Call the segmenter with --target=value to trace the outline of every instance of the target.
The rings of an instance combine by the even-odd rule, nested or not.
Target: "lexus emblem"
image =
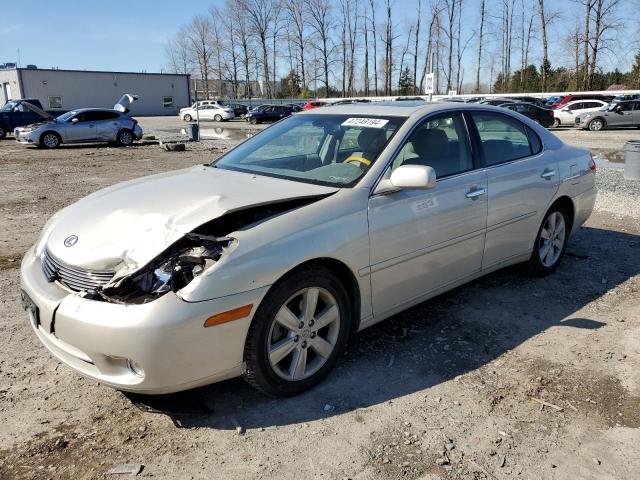
[[[64,244],[66,247],[70,247],[74,246],[77,242],[78,241],[78,237],[75,235],[71,235],[64,239]]]

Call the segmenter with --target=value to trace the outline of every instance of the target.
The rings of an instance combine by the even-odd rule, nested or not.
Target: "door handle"
[[[468,198],[474,199],[477,198],[486,193],[486,189],[483,187],[479,187],[481,188],[476,188],[466,193],[465,196]]]
[[[542,179],[549,180],[555,176],[556,174],[555,170],[549,169],[545,169],[541,175],[540,175]]]

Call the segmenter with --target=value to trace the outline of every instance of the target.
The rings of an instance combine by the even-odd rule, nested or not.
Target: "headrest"
[[[448,138],[445,132],[439,129],[426,129],[418,132],[412,140],[414,151],[421,157],[425,157],[434,158],[448,155],[449,145]]]
[[[358,134],[357,141],[360,149],[365,152],[374,152],[377,156],[386,141],[385,131],[381,129],[365,128]]]

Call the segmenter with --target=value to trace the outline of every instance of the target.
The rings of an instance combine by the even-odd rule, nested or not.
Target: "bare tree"
[[[374,95],[377,96],[378,94],[378,81],[377,50],[376,22],[375,8],[376,4],[376,0],[370,0],[371,12],[372,39],[373,41],[373,51],[374,79]]]
[[[263,78],[266,85],[266,93],[268,98],[272,98],[273,94],[270,82],[268,42],[268,38],[273,20],[274,0],[241,0],[243,5],[243,9],[249,23],[252,33],[257,37],[262,54],[262,64]]]
[[[165,52],[167,59],[169,70],[174,73],[179,73],[186,74],[191,73],[191,69],[192,61],[189,42],[185,28],[183,27],[178,31],[174,37],[169,39],[165,45]]]
[[[331,4],[330,0],[307,0],[307,5],[311,20],[310,25],[318,37],[320,43],[317,48],[320,52],[323,72],[323,80],[326,96],[329,96],[329,68],[331,49],[331,33],[333,29],[333,21],[331,15]]]
[[[385,85],[384,89],[385,95],[391,95],[392,87],[393,63],[393,40],[398,37],[394,37],[393,30],[392,12],[391,5],[391,0],[386,0],[386,5],[385,9],[386,13],[386,21],[385,36],[383,40],[385,47]]]
[[[416,15],[416,20],[415,37],[413,57],[413,93],[417,95],[417,88],[418,82],[417,78],[418,62],[418,55],[420,36],[419,38],[420,31],[422,12],[422,0],[418,0],[417,10]]]
[[[202,78],[205,97],[209,98],[210,93],[209,88],[209,81],[212,56],[214,52],[211,47],[213,40],[213,35],[211,21],[209,16],[201,15],[197,15],[186,28],[187,37],[191,54],[199,68],[201,80]]]
[[[480,93],[480,78],[482,59],[482,52],[484,37],[484,29],[486,9],[485,8],[485,0],[481,0],[480,17],[480,23],[478,45],[477,65],[476,74],[476,85],[475,89],[476,93]]]
[[[547,34],[548,18],[547,13],[545,9],[545,5],[544,0],[539,0],[539,9],[538,11],[540,18],[542,34],[543,56],[541,71],[541,82],[542,92],[546,91],[547,87],[547,76],[549,68],[548,51],[548,41]]]
[[[450,91],[452,86],[453,64],[453,46],[455,33],[454,30],[454,24],[456,16],[456,8],[458,4],[458,0],[444,0],[445,8],[447,19],[446,27],[443,31],[447,37],[448,45],[448,55],[446,75],[447,84],[445,90]]]
[[[364,81],[364,92],[365,96],[370,96],[369,70],[369,55],[368,34],[367,15],[366,4],[365,6],[364,15],[363,19],[364,39],[364,63],[363,67],[364,71],[363,73]]]
[[[307,32],[307,17],[304,3],[298,0],[286,0],[285,6],[287,15],[293,28],[293,41],[297,49],[298,59],[300,67],[301,81],[303,90],[307,88],[307,81],[305,67],[305,49],[308,43]]]
[[[609,43],[613,40],[605,36],[609,31],[616,30],[620,25],[615,17],[621,0],[596,0],[594,8],[594,22],[593,39],[590,43],[591,49],[591,54],[587,87],[588,89],[592,89],[594,76],[596,72],[598,55],[599,51],[610,47]]]

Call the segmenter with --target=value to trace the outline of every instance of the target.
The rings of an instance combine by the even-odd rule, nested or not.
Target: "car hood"
[[[22,105],[32,112],[38,115],[39,115],[46,120],[48,120],[52,119],[52,116],[48,113],[35,105],[25,101],[24,102],[23,100]]]
[[[197,227],[226,213],[249,207],[289,200],[330,194],[338,189],[333,188],[203,166],[191,168],[128,181],[96,192],[64,209],[46,235],[46,245],[51,254],[69,265],[90,269],[118,271],[118,278],[145,265],[172,244]],[[65,246],[65,240],[72,236],[78,238],[72,246]]]
[[[51,125],[57,123],[53,120],[49,120],[49,121],[40,122],[31,124],[24,126],[18,127],[17,126],[15,130],[22,131],[29,129],[30,130],[34,130],[45,125]]]

